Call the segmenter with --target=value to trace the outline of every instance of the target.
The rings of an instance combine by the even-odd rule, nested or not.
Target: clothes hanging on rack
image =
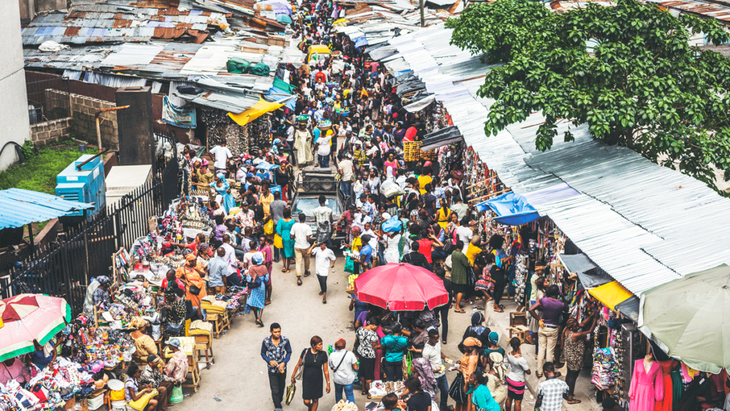
[[[652,361],[647,373],[644,359],[640,359],[635,362],[629,393],[630,403],[629,411],[654,411],[656,402],[664,399],[664,385],[662,371],[662,367],[656,361]]]

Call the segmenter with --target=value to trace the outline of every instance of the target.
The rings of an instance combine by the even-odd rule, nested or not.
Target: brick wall
[[[31,139],[36,146],[43,146],[58,141],[64,137],[68,137],[71,133],[73,121],[73,117],[69,117],[61,119],[53,120],[30,125]]]
[[[116,107],[115,103],[110,102],[72,93],[71,100],[72,131],[77,139],[83,140],[93,145],[97,144],[95,117],[95,113],[102,108]],[[118,150],[118,133],[117,116],[116,112],[107,112],[101,115],[101,136],[103,146]],[[68,108],[68,93],[53,89],[49,89],[45,91],[46,97],[47,110],[54,110],[56,103],[59,108]]]

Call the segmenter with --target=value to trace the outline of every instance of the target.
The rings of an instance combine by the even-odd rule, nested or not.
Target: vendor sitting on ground
[[[51,340],[44,345],[41,345],[37,340],[33,340],[34,348],[35,348],[34,352],[30,354],[30,359],[32,363],[42,370],[56,359],[57,355],[56,345],[53,344]]]
[[[177,384],[174,379],[162,373],[162,371],[165,365],[163,360],[156,355],[152,354],[147,357],[147,364],[143,369],[140,375],[139,383],[143,385],[149,385],[153,388],[157,389],[159,393],[157,398],[159,411],[165,411],[167,408],[169,400],[172,394],[172,387]]]
[[[137,362],[147,362],[150,355],[158,355],[158,349],[152,337],[144,333],[147,323],[145,320],[139,317],[135,317],[131,320],[132,330],[130,336],[134,339],[134,343],[136,350],[133,354],[133,359]]]
[[[139,380],[141,373],[140,369],[135,363],[131,363],[127,370],[127,379],[124,386],[125,396],[125,400],[127,404],[127,410],[155,411],[157,408],[157,391],[150,385],[140,385]]]
[[[9,380],[14,380],[22,384],[29,382],[31,378],[28,366],[23,362],[22,358],[28,358],[25,356],[12,358],[3,361],[0,365],[0,384],[6,385]]]

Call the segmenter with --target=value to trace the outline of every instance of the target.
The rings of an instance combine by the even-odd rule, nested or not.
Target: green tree
[[[714,188],[712,164],[723,171],[725,179],[730,179],[730,92],[730,60],[715,52],[702,52],[688,44],[691,33],[704,33],[707,40],[716,45],[730,40],[727,32],[713,19],[701,19],[689,14],[676,18],[650,4],[642,4],[634,0],[618,0],[613,8],[590,3],[561,15],[553,14],[543,24],[536,22],[545,13],[520,4],[518,0],[498,0],[494,3],[471,6],[458,18],[447,22],[454,30],[452,43],[476,53],[495,53],[501,58],[509,50],[509,63],[489,72],[478,95],[495,99],[485,124],[486,135],[495,134],[509,125],[525,120],[532,112],[541,111],[547,120],[537,130],[536,148],[543,151],[550,148],[557,133],[556,123],[561,119],[570,119],[576,124],[588,123],[593,136],[606,142],[629,147],[655,162],[661,159],[663,165],[674,166]],[[515,13],[515,18],[508,19],[515,28],[500,27],[497,21],[506,13]],[[512,37],[512,33],[526,32],[531,40],[528,45]],[[569,131],[562,137],[568,142],[573,138]],[[466,13],[472,7],[479,10]]]
[[[542,2],[506,0],[498,0],[492,3],[475,3],[466,8],[461,14],[459,18],[447,20],[446,26],[455,29],[452,34],[451,43],[463,49],[469,50],[472,54],[485,53],[485,57],[488,62],[492,63],[509,61],[514,54],[527,52],[537,45],[542,44],[551,31],[555,29],[554,23],[558,15],[549,11]]]

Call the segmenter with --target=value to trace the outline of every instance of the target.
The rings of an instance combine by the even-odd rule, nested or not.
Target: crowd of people
[[[381,406],[389,410],[401,401],[410,410],[427,411],[433,404],[446,411],[451,396],[456,410],[520,410],[525,390],[525,375],[532,373],[521,351],[521,340],[511,338],[509,353],[499,346],[499,334],[485,326],[482,312],[472,314],[471,325],[457,343],[463,356],[455,362],[456,378],[447,380],[447,368],[452,366],[441,350],[449,338],[449,314],[466,314],[464,306],[482,299],[484,308],[503,313],[505,292],[514,296],[514,257],[527,249],[523,241],[479,229],[481,214],[469,205],[462,160],[449,158],[459,151],[453,146],[440,147],[433,156],[410,155],[409,145],[448,125],[448,120],[438,103],[416,114],[405,110],[406,100],[396,92],[396,80],[383,65],[371,60],[345,35],[335,32],[333,22],[344,15],[344,7],[332,1],[303,1],[291,26],[303,52],[313,45],[326,45],[330,51],[287,71],[297,97],[294,109],[283,108],[271,115],[271,143],[236,158],[224,143],[209,150],[210,161],[200,158],[191,149],[184,152],[183,167],[190,177],[191,188],[210,197],[208,213],[215,226],[209,242],[204,237],[189,244],[173,244],[190,249],[188,271],[168,276],[171,286],[178,277],[187,291],[198,280],[198,256],[208,260],[208,289],[218,293],[233,285],[249,288],[246,305],[254,311],[257,325],[264,327],[263,308],[272,302],[274,263],[282,262],[281,275],[295,271],[298,286],[311,275],[309,258],[313,257],[323,303],[327,304],[327,280],[337,259],[331,239],[334,230],[348,234],[340,248],[346,249],[349,270],[354,276],[381,265],[402,262],[427,269],[439,277],[449,294],[449,304],[420,312],[394,312],[362,302],[353,294],[350,306],[355,330],[353,351],[346,351],[344,338],[337,341],[332,355],[324,351],[322,339],[316,335],[298,357],[291,379],[301,370],[304,403],[310,411],[317,410],[319,400],[333,379],[336,398],[354,401],[354,384],[369,398],[373,381],[405,381],[406,393],[397,399],[390,394],[382,398]],[[563,396],[574,404],[573,392],[590,323],[565,323],[566,296],[546,284],[545,267],[532,265],[527,286],[538,350],[537,376],[547,378],[540,386],[538,400],[545,411],[561,409]],[[315,230],[304,213],[295,214],[291,207],[296,173],[309,166],[336,173],[344,211],[337,222],[323,195],[313,213]],[[292,347],[276,322],[270,325],[271,336],[262,343],[261,356],[267,362],[273,404],[281,410]],[[556,341],[562,340],[568,363],[568,384],[556,378]],[[202,297],[187,292],[186,298],[194,303]],[[272,168],[256,167],[265,162]]]

